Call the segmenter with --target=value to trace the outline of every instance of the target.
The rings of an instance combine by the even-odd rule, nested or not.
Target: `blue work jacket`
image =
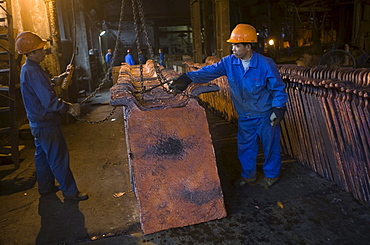
[[[133,58],[131,54],[127,54],[125,57],[125,62],[130,65],[135,65],[134,59]]]
[[[106,64],[110,64],[112,61],[112,53],[107,53],[105,56],[105,60]]]
[[[250,62],[249,69],[245,70],[241,60],[233,55],[230,55],[223,58],[219,62],[212,65],[206,66],[196,71],[187,72],[187,76],[195,83],[206,83],[221,76],[226,76],[228,81],[233,102],[239,117],[243,117],[252,118],[263,117],[271,115],[273,107],[284,107],[288,99],[284,84],[273,60],[257,53],[253,52]]]
[[[39,64],[29,59],[27,59],[21,70],[20,79],[20,83],[23,100],[30,126],[31,127],[45,127],[58,124],[61,124],[61,117],[60,113],[68,112],[69,105],[65,103],[56,95],[52,86],[51,86],[49,77]]]

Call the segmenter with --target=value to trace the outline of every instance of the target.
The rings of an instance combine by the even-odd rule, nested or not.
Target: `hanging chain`
[[[149,51],[151,59],[153,60],[154,66],[157,76],[159,84],[159,86],[162,86],[164,91],[168,93],[173,93],[168,89],[162,85],[164,85],[170,82],[165,78],[160,69],[160,65],[155,57],[153,49],[149,39],[148,31],[143,9],[142,0],[136,0],[136,2],[141,24]],[[145,87],[141,92],[142,93],[146,93],[153,89],[147,90],[145,90]]]
[[[124,10],[125,0],[122,0],[121,7],[120,17],[118,30],[117,37],[115,44],[115,48],[113,54],[112,60],[110,64],[107,72],[104,77],[102,81],[94,91],[93,93],[92,93],[79,103],[82,105],[88,101],[91,98],[96,95],[96,94],[103,86],[109,79],[113,67],[116,60],[117,55],[117,51],[119,48],[121,35],[123,27],[123,20]],[[101,123],[107,121],[114,113],[117,107],[113,107],[113,108],[109,115],[103,119],[95,121],[89,121],[85,119],[79,118],[75,118],[79,121],[90,123]]]
[[[137,32],[137,36],[138,38],[139,37],[138,32],[138,28],[136,27],[138,23],[136,15],[136,5],[134,8],[134,1],[137,5],[138,13],[139,13],[142,30],[144,34],[149,51],[149,52],[154,64],[155,72],[156,72],[159,84],[148,89],[147,89],[142,85],[140,93],[142,94],[147,93],[156,88],[160,86],[162,86],[163,89],[166,93],[171,94],[180,94],[185,97],[197,99],[199,101],[200,101],[199,97],[183,92],[178,91],[174,91],[170,89],[165,87],[164,85],[170,83],[174,78],[167,80],[163,74],[162,73],[159,62],[155,58],[154,52],[151,44],[149,38],[146,21],[143,8],[142,1],[143,0],[132,0],[133,4],[134,14],[134,19],[135,27]],[[140,45],[140,43],[137,38],[137,42],[138,48]],[[142,67],[140,67],[141,69],[141,73],[142,71]],[[142,76],[142,73],[139,74]],[[142,78],[141,76],[141,80],[142,82]]]
[[[142,93],[145,89],[144,85],[143,70],[143,66],[142,61],[139,56],[142,51],[140,46],[140,26],[138,22],[138,18],[137,14],[138,10],[136,5],[136,1],[134,0],[131,1],[132,5],[133,15],[135,29],[136,35],[136,40],[135,40],[137,48],[139,61],[140,73],[140,88],[141,86],[140,93]]]
[[[143,64],[141,59],[139,59],[140,71],[140,76],[141,88],[140,95],[148,92],[162,85],[163,90],[167,93],[171,93],[172,94],[176,92],[166,88],[164,85],[172,81],[174,79],[167,80],[162,73],[160,69],[160,65],[154,55],[154,51],[150,42],[143,9],[141,0],[132,0],[132,4],[134,21],[136,34],[136,43],[138,52],[142,51],[141,50],[140,45],[140,32],[137,13],[139,13],[141,25],[143,30],[149,51],[151,57],[153,61],[159,84],[150,88],[151,89],[146,89],[144,85],[143,70]],[[88,96],[83,100],[79,103],[82,105],[88,101],[91,98],[96,95],[107,81],[108,81],[117,56],[117,50],[119,49],[120,41],[121,36],[123,27],[123,20],[125,0],[122,0],[119,24],[116,42],[115,43],[115,48],[113,54],[112,61],[109,66],[108,70],[101,82],[95,90]],[[111,112],[105,118],[98,120],[94,121],[90,121],[86,119],[80,118],[75,118],[79,121],[87,123],[95,124],[102,123],[110,119],[113,115],[117,107],[115,105]],[[199,97],[188,94],[181,92],[180,94],[189,98],[194,98],[199,100]]]
[[[117,107],[115,105],[112,110],[109,115],[108,115],[103,119],[95,121],[90,121],[86,119],[81,118],[77,118],[78,121],[81,121],[86,123],[95,124],[102,123],[110,119],[115,112],[115,111]]]

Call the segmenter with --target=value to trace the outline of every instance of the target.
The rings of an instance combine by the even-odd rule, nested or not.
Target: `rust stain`
[[[204,204],[208,203],[219,196],[222,195],[222,192],[220,188],[215,188],[210,190],[204,191],[194,190],[196,191],[185,190],[181,192],[182,199],[189,202],[193,203],[200,206]]]
[[[153,154],[159,156],[180,156],[182,155],[184,151],[184,147],[182,141],[179,139],[174,137],[168,136],[167,138],[163,139],[159,139],[157,140],[157,144],[153,146],[150,150],[151,154]]]

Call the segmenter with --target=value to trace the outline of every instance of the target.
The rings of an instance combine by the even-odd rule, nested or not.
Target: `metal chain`
[[[160,80],[166,80],[160,69],[160,66],[157,60],[154,56],[154,52],[152,46],[150,42],[145,18],[144,14],[141,0],[138,0],[139,13],[141,18],[142,25],[144,32],[146,40],[149,50],[151,56],[154,62],[154,67],[155,69],[160,82],[162,81]]]
[[[157,60],[156,58],[155,60],[154,52],[151,44],[149,38],[146,22],[143,9],[142,0],[136,0],[138,11],[140,16],[140,20],[144,34],[149,51],[151,57],[154,63],[154,67],[157,75],[158,80],[160,84],[163,88],[163,90],[167,92],[167,93],[171,93],[167,88],[163,86],[165,84],[169,82],[164,76],[161,71],[160,68],[160,66]],[[148,92],[149,91],[143,90],[142,93]]]
[[[93,92],[83,100],[79,103],[82,105],[85,103],[91,98],[95,96],[97,92],[99,92],[101,88],[102,88],[106,81],[105,77],[102,81],[94,91],[95,92]]]
[[[119,24],[116,42],[115,41],[115,46],[112,58],[112,62],[111,62],[107,72],[101,83],[98,86],[92,93],[79,103],[82,105],[88,101],[91,98],[96,95],[96,94],[103,86],[109,79],[113,67],[117,57],[117,51],[119,48],[121,35],[123,27],[123,21],[125,0],[122,0],[121,6],[121,10],[120,15]],[[106,121],[115,113],[116,107],[113,107],[113,108],[109,115],[107,116],[103,119],[95,121],[89,121],[85,119],[81,118],[75,118],[79,121],[95,124],[96,123],[101,123]]]
[[[139,59],[140,69],[141,94],[149,92],[155,88],[162,86],[163,90],[168,93],[175,93],[177,92],[167,89],[164,85],[172,81],[172,79],[168,80],[165,78],[160,69],[160,66],[158,62],[154,57],[153,49],[150,43],[148,32],[146,27],[146,23],[141,0],[132,0],[132,4],[134,21],[136,33],[136,43],[138,51],[141,51],[140,46],[140,37],[139,33],[137,12],[139,12],[140,19],[145,36],[150,55],[154,63],[154,67],[156,72],[159,83],[159,85],[153,87],[147,90],[143,84],[143,66],[142,61],[143,60]],[[119,48],[120,43],[120,39],[123,27],[123,19],[125,0],[122,0],[120,17],[118,30],[117,37],[113,54],[112,61],[105,76],[102,81],[94,91],[93,93],[92,93],[79,103],[82,105],[85,103],[97,93],[109,79],[110,74],[114,65],[117,55],[117,51]],[[76,117],[77,120],[82,122],[94,124],[102,123],[110,119],[115,112],[117,107],[115,105],[111,112],[104,118],[100,120],[92,121],[85,119]],[[195,96],[181,92],[181,95],[192,98],[200,99],[196,96]]]
[[[80,121],[87,123],[94,124],[102,123],[110,119],[115,112],[115,111],[117,107],[115,105],[112,110],[109,115],[108,115],[103,119],[95,121],[90,121],[86,119],[80,118],[78,118],[76,117],[77,120]]]
[[[138,23],[136,15],[136,5],[134,8],[134,2],[136,3],[140,18],[140,20],[146,41],[149,51],[151,57],[154,63],[154,67],[156,72],[159,84],[149,89],[146,89],[143,85],[140,92],[142,94],[147,93],[156,88],[160,86],[162,86],[163,89],[166,93],[171,94],[177,94],[180,92],[178,91],[174,91],[166,88],[164,85],[167,84],[173,80],[174,79],[167,80],[160,69],[160,65],[154,55],[154,52],[151,44],[149,38],[143,7],[142,2],[142,0],[132,0],[134,12],[134,20],[135,28],[137,32],[137,43],[138,47],[140,47],[139,40],[138,28],[137,27]],[[186,97],[190,98],[194,98],[198,100],[199,100],[199,97],[183,92],[179,93]],[[141,76],[141,82],[143,78]],[[141,73],[142,71],[142,65],[141,68]],[[139,74],[142,76],[142,73]]]
[[[136,34],[136,40],[135,40],[137,48],[139,60],[140,74],[140,80],[141,94],[145,89],[144,85],[143,70],[143,65],[139,55],[140,55],[140,52],[142,52],[140,45],[140,33],[138,20],[137,11],[136,1],[134,0],[132,0],[131,3],[132,3],[133,15],[134,23]]]

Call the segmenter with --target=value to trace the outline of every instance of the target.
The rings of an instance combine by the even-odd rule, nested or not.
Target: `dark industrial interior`
[[[0,244],[309,244],[368,244],[370,218],[370,0],[341,1],[337,0],[188,0],[37,0],[33,1],[7,0],[0,2],[0,211],[3,235]],[[237,189],[231,184],[240,174],[236,145],[237,116],[231,100],[227,77],[214,79],[207,88],[194,89],[196,96],[184,99],[166,92],[165,83],[185,72],[194,71],[211,64],[232,53],[230,43],[226,42],[235,26],[240,23],[252,24],[256,29],[259,40],[253,51],[273,59],[284,82],[289,99],[287,112],[281,124],[282,177],[274,186],[267,188],[252,186]],[[51,79],[65,71],[68,65],[73,65],[69,86],[54,85],[55,93],[65,101],[81,104],[81,118],[75,118],[66,114],[62,116],[62,127],[70,151],[71,167],[79,185],[89,193],[91,199],[80,203],[63,202],[59,192],[44,199],[38,195],[33,156],[35,149],[20,91],[20,69],[26,58],[15,51],[15,37],[23,31],[32,31],[47,41],[47,57],[41,64]],[[180,165],[172,166],[176,159],[168,151],[175,151],[195,176],[187,175],[188,186],[200,185],[200,191],[185,195],[199,204],[198,212],[202,212],[204,196],[211,199],[217,195],[205,188],[216,178],[221,188],[222,202],[212,205],[212,219],[195,212],[195,221],[178,225],[170,217],[173,213],[154,215],[167,207],[156,205],[157,199],[172,199],[170,190],[159,190],[158,175],[171,180],[173,189],[181,188],[174,183],[185,180]],[[199,135],[186,135],[193,127],[184,126],[182,142],[180,133],[169,133],[182,127],[190,118],[198,124],[204,119],[206,128],[198,126]],[[162,156],[155,169],[146,176],[151,158],[148,151]],[[158,191],[146,199],[140,199],[140,188]],[[128,67],[124,58],[128,49],[136,64]],[[109,48],[113,53],[113,65],[107,65],[104,58]],[[184,147],[200,151],[193,156],[180,154]],[[132,153],[136,147],[146,154],[142,162]],[[150,145],[152,136],[159,137],[156,148]],[[263,153],[258,156],[258,172],[263,162]],[[159,82],[150,92],[142,93],[154,83]],[[171,95],[177,104],[166,104]],[[180,209],[191,209],[183,202]],[[139,53],[146,57],[143,63],[139,58]],[[193,102],[202,109],[193,109]],[[220,211],[219,205],[225,208],[226,212]],[[208,159],[200,159],[203,153]]]

